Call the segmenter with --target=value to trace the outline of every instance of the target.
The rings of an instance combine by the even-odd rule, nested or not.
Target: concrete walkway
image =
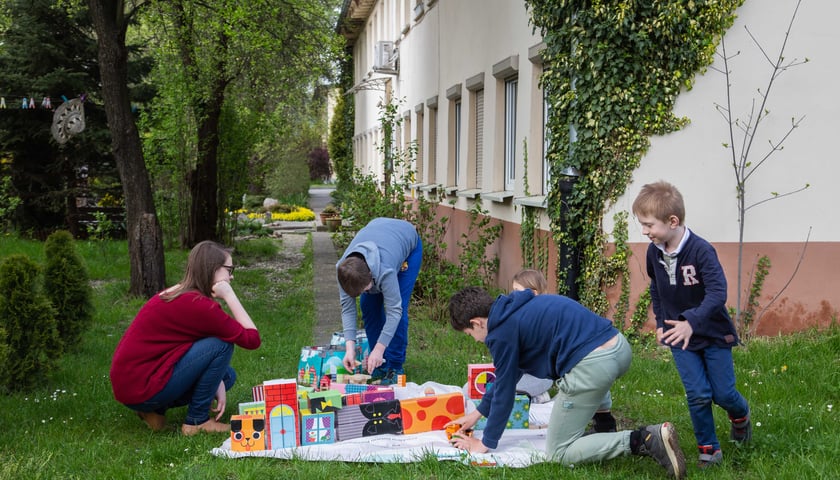
[[[332,189],[322,188],[312,188],[310,192],[310,207],[316,214],[315,223],[319,226],[312,233],[313,259],[313,283],[316,303],[315,307],[316,320],[314,330],[314,344],[319,345],[328,344],[334,332],[342,331],[341,322],[341,314],[335,266],[339,255],[334,246],[330,233],[326,232],[320,221],[319,214],[329,202]]]
[[[328,187],[310,188],[310,202],[309,207],[315,214],[315,220],[307,222],[273,222],[265,226],[285,237],[311,234],[313,251],[313,279],[316,320],[313,335],[313,345],[320,345],[329,344],[334,332],[342,331],[339,297],[335,266],[338,260],[339,253],[335,249],[332,239],[332,234],[326,231],[326,226],[321,223],[319,214],[332,199],[330,195],[333,189]],[[295,243],[303,247],[303,240]]]
[[[325,231],[312,231],[314,290],[316,320],[314,330],[314,344],[319,345],[328,344],[331,339],[333,332],[341,331],[341,313],[335,266],[338,259],[338,255],[332,241],[331,234]]]

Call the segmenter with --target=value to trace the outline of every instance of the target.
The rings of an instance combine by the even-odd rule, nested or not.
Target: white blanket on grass
[[[487,454],[469,454],[455,448],[448,443],[445,432],[436,431],[407,435],[395,435],[391,434],[357,438],[329,444],[322,444],[290,448],[245,452],[231,451],[229,438],[219,447],[212,450],[213,455],[226,458],[261,457],[284,459],[299,459],[309,461],[331,461],[385,463],[411,463],[430,457],[440,460],[451,460],[481,466],[525,467],[545,461],[546,429],[540,428],[547,425],[553,403],[531,404],[529,418],[531,429],[505,430],[497,448]],[[421,397],[433,390],[435,395],[463,391],[462,387],[444,385],[433,382],[428,382],[421,385],[409,383],[404,387],[394,387],[395,397],[401,399]],[[465,401],[467,414],[475,408],[471,401]],[[478,430],[473,434],[481,439],[482,431]]]

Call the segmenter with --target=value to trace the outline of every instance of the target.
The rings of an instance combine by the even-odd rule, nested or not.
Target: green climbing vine
[[[532,268],[538,270],[546,274],[548,266],[549,244],[549,238],[539,235],[539,226],[542,209],[525,205],[521,205],[521,212],[520,237],[520,245],[523,261],[523,268]],[[524,192],[526,197],[531,196],[528,180],[528,159],[527,138],[523,142],[524,171],[523,178],[525,179],[524,186]]]
[[[732,0],[639,2],[632,0],[526,0],[534,28],[542,34],[546,47],[543,52],[544,71],[541,81],[550,110],[548,125],[550,139],[549,158],[552,182],[547,203],[553,239],[558,246],[565,244],[581,256],[581,273],[578,280],[581,302],[597,311],[604,309],[600,290],[606,280],[595,277],[611,270],[604,263],[610,261],[603,253],[605,238],[602,228],[603,212],[623,194],[650,143],[649,137],[676,131],[688,123],[688,118],[677,118],[671,110],[680,90],[692,88],[695,73],[711,64],[720,37],[733,22],[735,10],[744,0]],[[568,213],[562,219],[559,183],[563,177],[561,172],[568,167],[575,168],[582,174],[567,199]],[[562,225],[572,226],[573,233],[563,232]],[[568,272],[557,271],[558,278],[563,280]]]

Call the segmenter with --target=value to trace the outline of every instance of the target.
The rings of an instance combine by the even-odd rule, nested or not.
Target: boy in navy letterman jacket
[[[685,209],[682,195],[672,184],[661,181],[643,186],[632,207],[645,235],[651,240],[646,257],[647,274],[651,278],[650,293],[656,321],[656,337],[658,342],[670,347],[679,374],[685,388],[689,410],[700,454],[698,466],[702,468],[722,462],[722,454],[716,433],[712,407],[713,402],[725,409],[731,421],[730,439],[737,442],[748,442],[752,436],[748,402],[737,390],[731,349],[740,342],[726,307],[726,279],[714,248],[684,225]]]

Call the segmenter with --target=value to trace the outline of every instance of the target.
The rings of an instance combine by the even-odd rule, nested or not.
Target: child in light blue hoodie
[[[386,385],[397,383],[397,376],[403,374],[408,340],[408,306],[422,261],[422,242],[414,226],[407,221],[389,218],[376,218],[359,230],[336,265],[342,314],[342,321],[346,342],[346,352],[343,364],[348,371],[353,371],[356,365],[355,343],[358,320],[356,301],[358,296],[364,327],[371,346],[371,351],[364,366],[374,380]]]

